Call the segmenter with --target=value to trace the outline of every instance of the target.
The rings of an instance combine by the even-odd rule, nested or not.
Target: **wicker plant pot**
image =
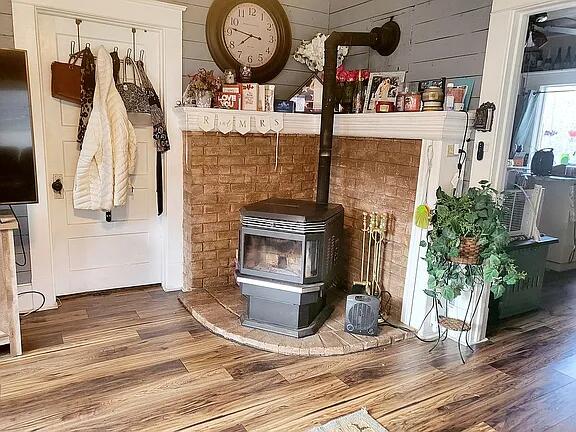
[[[460,241],[460,245],[459,254],[457,257],[451,257],[450,260],[455,263],[462,264],[472,265],[479,264],[480,260],[480,256],[481,248],[477,243],[477,239],[472,237],[462,237]]]

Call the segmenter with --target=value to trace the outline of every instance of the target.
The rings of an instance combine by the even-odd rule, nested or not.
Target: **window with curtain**
[[[574,109],[576,102],[576,85],[568,86],[552,86],[542,87],[543,97],[540,125],[537,131],[535,151],[546,148],[552,148],[554,152],[554,164],[565,164],[576,165],[576,113]]]

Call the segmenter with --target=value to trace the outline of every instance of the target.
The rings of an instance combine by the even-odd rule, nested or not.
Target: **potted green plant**
[[[197,107],[210,108],[212,104],[212,98],[216,92],[220,91],[222,85],[221,78],[214,75],[214,71],[212,70],[208,71],[202,67],[196,74],[189,76],[190,80],[185,92],[185,96],[183,101],[185,105],[189,105],[193,99]]]
[[[484,180],[478,188],[472,187],[463,195],[458,197],[447,194],[439,188],[436,194],[437,202],[430,219],[431,227],[428,232],[427,241],[421,242],[427,249],[425,258],[429,275],[427,295],[452,300],[481,281],[489,285],[495,298],[501,297],[507,286],[514,285],[525,276],[517,268],[507,249],[510,239],[507,231],[501,222],[503,214],[501,195]]]

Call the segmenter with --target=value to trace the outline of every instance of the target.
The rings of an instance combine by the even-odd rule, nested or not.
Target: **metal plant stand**
[[[441,306],[441,300],[436,297],[433,298],[433,306],[435,311],[438,328],[438,336],[435,343],[429,351],[432,352],[439,344],[447,339],[449,331],[456,331],[460,333],[457,340],[459,353],[462,364],[466,364],[462,352],[462,337],[464,334],[464,342],[471,352],[475,352],[468,340],[468,335],[482,297],[484,288],[484,281],[479,277],[477,283],[472,286],[470,290],[470,296],[463,319],[458,319],[440,315],[439,310],[439,305]],[[473,308],[472,307],[476,285],[480,286],[480,291]],[[444,309],[448,311],[448,302],[446,299]]]

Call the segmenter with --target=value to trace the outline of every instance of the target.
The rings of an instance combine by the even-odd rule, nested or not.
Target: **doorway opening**
[[[573,109],[576,92],[576,7],[530,14],[522,53],[522,61],[512,131],[507,154],[497,165],[504,167],[504,194],[505,222],[513,239],[511,250],[520,268],[527,273],[526,279],[508,291],[501,299],[490,301],[489,334],[493,335],[517,320],[528,318],[545,321],[570,311],[576,312],[576,118]]]

